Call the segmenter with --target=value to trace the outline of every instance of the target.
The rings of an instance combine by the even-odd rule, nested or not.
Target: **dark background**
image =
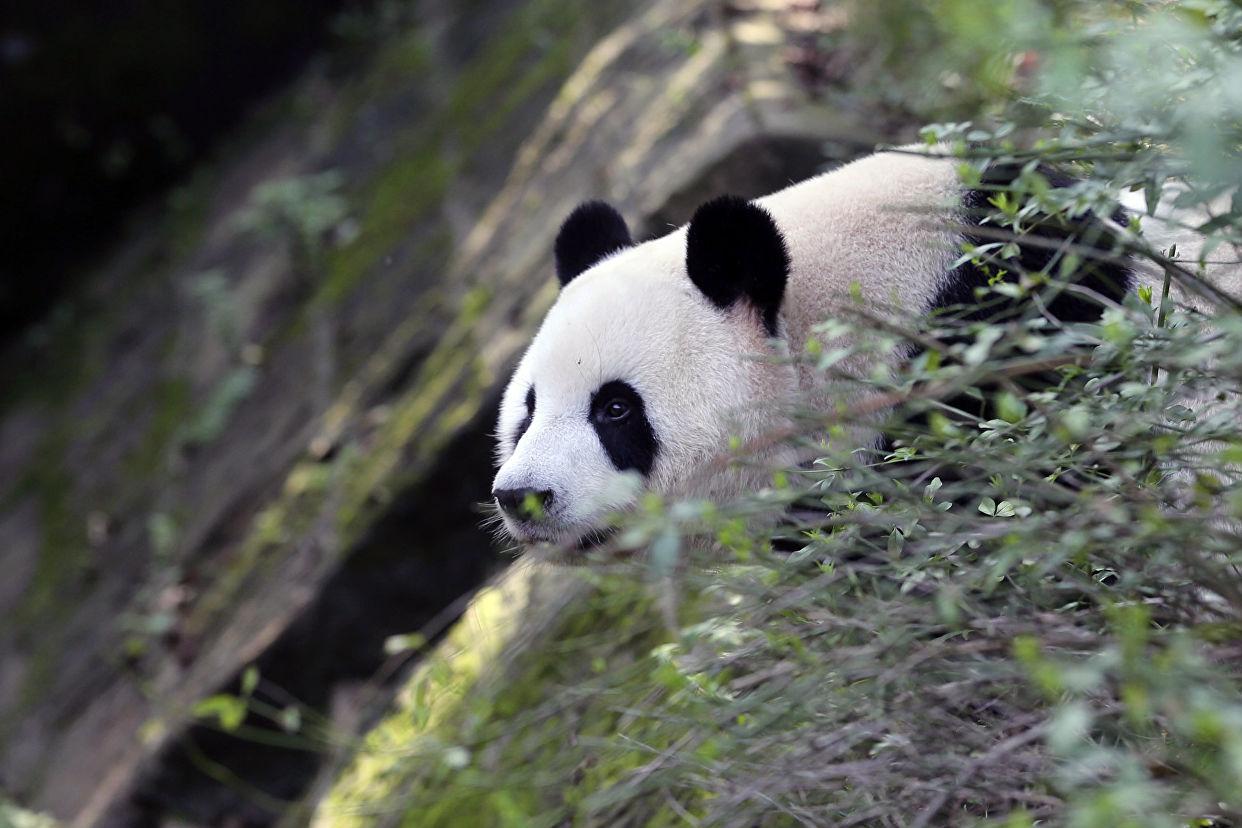
[[[3,3],[0,21],[0,124],[4,124],[0,172],[5,192],[0,204],[4,254],[0,262],[0,346],[45,313],[94,253],[116,236],[133,209],[177,182],[248,112],[324,46],[340,40],[341,14],[369,7],[365,0],[270,0],[236,3],[202,0],[97,0],[83,3],[22,1]],[[345,60],[346,49],[334,49],[334,60]]]

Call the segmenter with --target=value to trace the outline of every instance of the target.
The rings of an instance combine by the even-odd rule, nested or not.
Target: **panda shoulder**
[[[855,159],[760,199],[759,204],[785,212],[830,196],[837,203],[873,204],[906,194],[910,195],[955,193],[961,189],[956,159],[928,152],[924,145],[912,145],[874,153]]]

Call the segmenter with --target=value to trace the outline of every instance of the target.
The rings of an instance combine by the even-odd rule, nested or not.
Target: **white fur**
[[[1121,200],[1124,206],[1141,217],[1144,238],[1159,251],[1166,253],[1176,246],[1178,262],[1192,272],[1199,273],[1198,261],[1203,253],[1204,237],[1190,229],[1228,210],[1230,193],[1205,209],[1187,210],[1173,206],[1179,191],[1171,188],[1162,198],[1153,215],[1147,217],[1145,198],[1142,192],[1126,193]],[[1222,245],[1210,254],[1211,265],[1204,265],[1203,275],[1215,288],[1242,300],[1242,263],[1234,246]],[[1195,412],[1198,422],[1226,422],[1234,398],[1218,399],[1219,390],[1192,392],[1178,388],[1180,402]],[[1242,467],[1220,467],[1215,455],[1226,446],[1214,441],[1206,441],[1197,446],[1189,459],[1193,465],[1208,468],[1216,467],[1229,484],[1242,480]],[[1198,293],[1185,288],[1177,279],[1170,282],[1169,302],[1190,308],[1210,316],[1217,310],[1214,303]],[[1152,289],[1153,303],[1159,306],[1165,278],[1163,270],[1145,261],[1136,267],[1136,282]],[[1194,475],[1183,469],[1174,469],[1172,478],[1180,488],[1178,499],[1188,504],[1193,496]],[[1235,522],[1227,525],[1235,534],[1240,531]]]
[[[1180,191],[1169,188],[1152,216],[1147,216],[1144,193],[1136,191],[1123,194],[1120,202],[1135,215],[1140,215],[1144,238],[1158,250],[1166,252],[1176,245],[1178,262],[1194,273],[1199,269],[1197,263],[1203,250],[1204,237],[1189,229],[1228,209],[1228,197],[1222,197],[1221,202],[1207,209],[1190,211],[1177,208],[1173,204]],[[1228,245],[1217,248],[1210,257],[1213,262],[1207,269],[1206,277],[1214,286],[1235,297],[1242,298],[1242,262],[1238,262],[1238,251]],[[1193,292],[1184,289],[1179,281],[1173,280],[1170,291],[1171,301],[1210,314],[1215,310],[1213,303]],[[1153,288],[1153,301],[1158,301],[1163,287],[1164,272],[1148,262],[1136,266],[1137,283]]]

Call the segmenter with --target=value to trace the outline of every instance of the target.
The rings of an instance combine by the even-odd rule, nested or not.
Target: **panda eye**
[[[625,420],[631,412],[631,407],[628,402],[620,398],[614,398],[603,407],[602,412],[604,419],[614,422],[619,422]]]
[[[645,422],[643,400],[633,388],[623,381],[612,381],[602,385],[592,396],[588,415],[590,420],[595,426],[611,431],[618,428],[622,431],[631,428],[633,424]]]

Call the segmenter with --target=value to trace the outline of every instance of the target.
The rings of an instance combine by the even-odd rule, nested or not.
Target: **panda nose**
[[[537,518],[551,506],[554,496],[552,491],[526,487],[509,489],[496,489],[492,493],[497,503],[503,511],[513,517],[521,519],[528,518]],[[535,507],[528,509],[528,504]]]

